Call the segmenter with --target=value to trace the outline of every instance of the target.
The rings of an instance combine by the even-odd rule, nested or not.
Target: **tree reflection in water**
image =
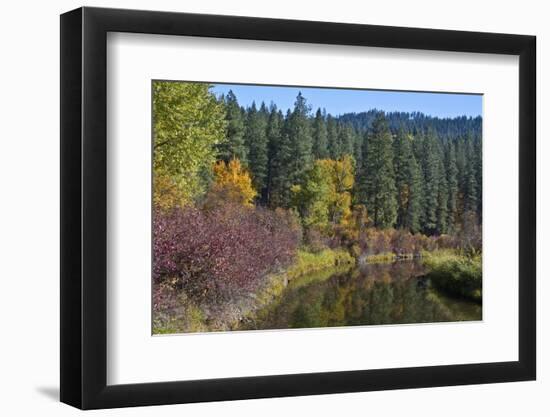
[[[418,323],[481,320],[481,305],[461,299],[452,299],[436,292],[422,276],[424,272],[419,262],[405,261],[388,264],[377,264],[367,265],[347,271],[325,272],[304,277],[290,283],[280,298],[241,324],[241,329],[269,329],[326,327],[343,326]]]

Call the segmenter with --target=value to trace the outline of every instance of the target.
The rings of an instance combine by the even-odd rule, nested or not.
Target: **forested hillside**
[[[329,159],[334,161],[351,156],[349,169],[354,177],[354,186],[347,190],[351,195],[352,205],[364,204],[375,226],[381,228],[394,227],[407,229],[414,233],[421,232],[428,235],[454,233],[466,214],[481,223],[482,170],[481,165],[481,117],[444,119],[427,116],[421,113],[384,113],[376,110],[334,117],[320,109],[312,112],[302,94],[297,97],[294,111],[284,114],[273,105],[268,108],[264,103],[246,108],[240,107],[236,96],[231,92],[221,99],[227,110],[227,141],[220,146],[220,157],[228,162],[232,158],[237,158],[250,170],[258,196],[254,202],[271,207],[299,208],[304,216],[324,197],[310,188],[301,196],[310,200],[297,202],[292,186],[319,188],[319,184],[313,184],[315,175],[314,161]]]

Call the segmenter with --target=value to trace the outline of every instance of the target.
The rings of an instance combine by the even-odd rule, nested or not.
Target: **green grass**
[[[315,253],[300,249],[297,253],[294,263],[284,271],[276,274],[272,274],[267,277],[268,281],[264,288],[257,295],[257,300],[260,305],[265,305],[275,297],[281,294],[289,282],[296,282],[299,277],[301,282],[304,278],[312,277],[315,273],[327,271],[329,277],[332,274],[335,268],[342,269],[346,269],[355,264],[355,259],[348,251],[341,249],[334,250],[330,249],[325,249],[319,252]]]
[[[371,255],[367,255],[365,259],[366,263],[370,264],[371,263],[390,263],[394,262],[397,258],[397,256],[392,252],[385,252],[383,253]]]
[[[309,252],[302,250],[298,250],[295,262],[287,271],[286,274],[289,280],[314,272],[326,269],[348,265],[355,265],[355,258],[347,251],[343,249],[331,250],[333,249],[325,249],[316,253]]]
[[[451,250],[441,250],[432,252],[424,252],[422,255],[422,262],[428,269],[426,276],[431,279],[432,284],[435,288],[456,296],[460,296],[466,298],[476,301],[481,302],[482,298],[482,260],[481,255],[469,256],[465,256]]]

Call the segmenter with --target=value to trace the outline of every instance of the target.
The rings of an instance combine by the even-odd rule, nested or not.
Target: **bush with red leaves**
[[[275,212],[261,208],[246,208],[241,205],[228,204],[206,211],[191,207],[179,208],[166,212],[156,211],[154,215],[153,228],[153,277],[156,284],[171,282],[173,286],[184,291],[196,301],[221,302],[229,300],[234,296],[254,291],[261,283],[262,277],[269,273],[287,265],[292,261],[299,243],[299,231],[289,214],[283,210]]]

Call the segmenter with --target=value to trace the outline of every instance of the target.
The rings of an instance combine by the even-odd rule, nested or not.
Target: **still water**
[[[305,276],[290,282],[280,297],[255,315],[241,323],[241,329],[271,329],[392,324],[482,320],[481,305],[467,300],[451,298],[435,291],[423,276],[424,272],[422,265],[415,261],[403,261],[389,264],[370,264],[348,270],[332,270]]]

